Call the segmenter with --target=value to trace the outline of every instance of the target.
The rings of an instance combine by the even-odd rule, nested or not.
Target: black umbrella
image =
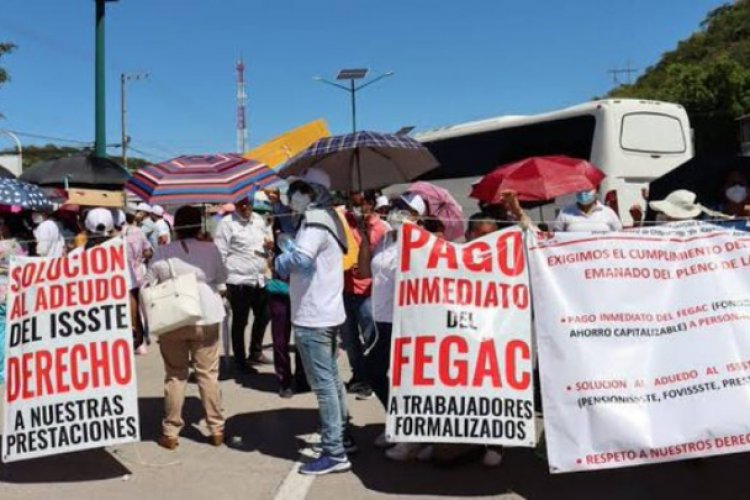
[[[12,179],[16,178],[16,175],[11,172],[7,169],[3,167],[0,166],[0,178],[8,178]]]
[[[743,173],[750,179],[750,157],[738,156],[696,156],[659,178],[651,182],[649,188],[649,201],[663,199],[671,192],[680,189],[692,191],[697,195],[697,201],[705,206],[714,207],[722,201],[722,189],[725,178],[730,171],[737,170]],[[651,210],[649,209],[647,220],[651,217]]]
[[[130,177],[130,173],[119,164],[110,159],[91,156],[73,156],[64,158],[39,162],[23,172],[20,178],[25,181],[43,186],[65,187],[67,185],[74,187],[109,190],[120,190]]]

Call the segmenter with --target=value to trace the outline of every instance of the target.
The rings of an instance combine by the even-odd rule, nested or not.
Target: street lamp
[[[343,69],[339,71],[336,80],[343,81],[349,80],[349,86],[343,85],[323,78],[318,76],[312,79],[338,88],[350,93],[351,99],[352,127],[352,132],[356,133],[357,129],[356,124],[356,92],[385,78],[396,74],[391,70],[356,87],[355,81],[362,80],[367,76],[368,70],[363,68],[356,68],[352,69]]]
[[[0,134],[4,134],[11,138],[15,143],[17,151],[17,156],[18,158],[16,164],[17,168],[13,169],[13,173],[17,176],[21,175],[23,167],[23,149],[22,144],[20,140],[17,135],[10,131],[6,130],[0,130]]]
[[[138,81],[147,79],[149,77],[149,73],[121,73],[120,78],[121,102],[121,136],[122,158],[123,165],[127,170],[128,166],[127,155],[127,147],[130,140],[127,134],[127,111],[126,88],[128,81]]]
[[[95,0],[96,5],[95,44],[95,151],[94,156],[101,158],[106,158],[106,109],[105,88],[106,84],[105,73],[105,4],[108,2],[119,1],[117,0]]]

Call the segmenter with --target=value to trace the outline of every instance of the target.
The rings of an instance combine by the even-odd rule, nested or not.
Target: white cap
[[[155,205],[151,207],[151,212],[152,214],[157,216],[158,217],[163,217],[165,212],[164,208],[159,205]]]
[[[114,226],[119,228],[125,225],[126,221],[126,216],[124,211],[120,209],[112,209],[113,222]]]
[[[702,206],[696,202],[697,195],[691,191],[685,190],[677,190],[670,193],[664,200],[652,201],[648,205],[654,210],[663,213],[672,219],[681,220],[692,219],[698,216],[703,210]]]
[[[85,220],[85,229],[92,234],[105,235],[112,231],[114,224],[112,213],[110,210],[103,208],[94,208],[87,213]]]
[[[150,205],[144,202],[143,202],[136,204],[135,210],[138,211],[148,213],[152,213],[153,209]]]
[[[331,182],[329,174],[323,170],[318,168],[313,167],[305,170],[301,176],[289,178],[289,182],[300,181],[310,184],[318,184],[329,190],[331,186]]]
[[[376,210],[381,208],[388,207],[390,204],[388,197],[384,195],[381,195],[376,198],[375,208]]]
[[[407,205],[419,215],[422,216],[426,214],[427,208],[426,204],[424,200],[420,195],[406,192],[400,197],[403,202]]]

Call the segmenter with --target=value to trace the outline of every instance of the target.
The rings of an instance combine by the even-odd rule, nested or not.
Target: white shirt
[[[166,236],[167,243],[171,243],[171,230],[169,224],[163,219],[158,219],[154,224],[153,236],[156,241],[156,245],[151,244],[154,246],[158,246],[159,240],[161,237]]]
[[[269,270],[264,245],[264,241],[273,239],[272,229],[258,213],[252,213],[251,217],[248,221],[235,214],[228,215],[220,222],[214,237],[214,241],[219,250],[228,272],[227,283],[235,285],[250,285],[263,287]]]
[[[597,201],[588,214],[581,211],[577,204],[574,204],[564,208],[560,212],[556,220],[552,225],[552,230],[556,232],[601,232],[618,231],[622,230],[622,224],[617,214],[610,208]]]
[[[371,263],[371,270],[373,283],[372,296],[373,319],[380,323],[392,323],[394,311],[394,298],[396,291],[396,280],[398,249],[396,233],[388,232],[375,248]]]
[[[37,255],[41,257],[59,257],[63,256],[65,247],[65,242],[59,227],[55,221],[47,219],[34,229],[34,236],[37,243]]]
[[[175,275],[195,274],[198,283],[203,314],[203,319],[197,323],[203,325],[213,325],[223,321],[225,314],[222,298],[218,291],[219,287],[225,283],[227,276],[226,270],[216,247],[213,243],[200,241],[193,239],[187,239],[173,242],[156,248],[154,256],[151,260],[144,281],[150,284],[155,284],[172,278],[167,258],[172,265]],[[182,241],[187,246],[187,253],[183,247]]]
[[[343,301],[344,278],[343,273],[343,253],[335,239],[327,230],[316,227],[303,227],[298,231],[295,241],[298,251],[314,260],[314,269],[308,272],[300,271],[293,271],[290,276],[290,286],[291,317],[293,325],[312,328],[328,328],[343,324],[346,317]]]

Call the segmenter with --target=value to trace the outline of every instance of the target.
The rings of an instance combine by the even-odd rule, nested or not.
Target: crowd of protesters
[[[159,445],[172,450],[179,445],[185,388],[191,369],[196,376],[210,434],[210,443],[219,447],[224,441],[224,422],[218,378],[222,329],[230,337],[235,377],[254,376],[258,365],[273,364],[281,398],[312,389],[318,400],[321,439],[317,459],[300,467],[301,474],[323,474],[350,469],[348,455],[358,450],[349,428],[348,392],[363,400],[375,396],[387,412],[389,384],[388,380],[398,249],[398,229],[405,224],[418,224],[441,238],[446,227],[431,214],[431,206],[418,194],[408,192],[389,198],[378,192],[354,192],[345,200],[335,199],[328,173],[311,168],[300,177],[291,179],[285,197],[276,189],[259,190],[239,202],[216,207],[209,218],[204,207],[179,207],[173,217],[162,207],[143,203],[123,209],[63,207],[54,212],[11,212],[0,214],[0,324],[5,324],[5,286],[10,258],[19,255],[54,257],[77,253],[120,235],[125,241],[130,270],[133,347],[137,354],[147,354],[148,328],[139,304],[139,289],[185,273],[197,276],[204,316],[195,324],[159,336],[158,345],[165,369],[165,413]],[[629,210],[636,226],[658,222],[708,218],[730,228],[747,229],[748,179],[740,172],[729,172],[722,187],[720,204],[705,208],[691,191],[679,190],[649,204],[653,220],[645,221],[644,207],[634,206]],[[562,209],[549,227],[552,231],[589,232],[620,231],[623,226],[616,212],[598,200],[596,190],[578,192],[574,203]],[[466,242],[518,223],[525,228],[535,227],[512,192],[504,192],[496,204],[484,204],[468,220]],[[373,444],[393,460],[432,459],[448,446],[388,442],[383,432]],[[503,458],[501,447],[469,447],[488,466],[498,466]],[[352,376],[346,383],[340,376],[337,358],[340,345],[346,353]],[[273,346],[273,360],[263,353],[263,339],[270,323]],[[248,345],[244,332],[253,313]]]

